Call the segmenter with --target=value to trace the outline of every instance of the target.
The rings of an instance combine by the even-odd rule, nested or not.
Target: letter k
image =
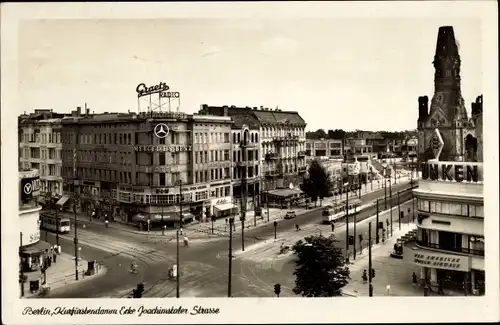
[[[444,180],[448,180],[452,181],[453,180],[451,176],[448,174],[452,167],[452,165],[442,165],[442,179]]]

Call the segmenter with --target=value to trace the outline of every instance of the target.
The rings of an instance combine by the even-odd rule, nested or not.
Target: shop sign
[[[173,169],[169,166],[154,166],[154,169],[153,169],[155,173],[170,173],[172,170]]]
[[[159,111],[155,112],[153,111],[149,111],[151,112],[140,112],[138,115],[139,118],[148,119],[176,119],[174,120],[181,119],[185,119],[187,118],[187,114],[182,112]]]
[[[134,146],[134,150],[138,152],[185,152],[190,151],[192,150],[192,146],[188,145],[140,145],[138,146]]]
[[[462,271],[466,272],[470,270],[470,259],[468,256],[448,255],[436,253],[425,252],[422,250],[413,251],[409,250],[405,253],[411,254],[412,263],[419,266],[432,268]]]
[[[142,97],[148,95],[161,92],[167,91],[171,88],[164,82],[160,82],[159,84],[152,86],[148,86],[147,87],[145,83],[140,83],[136,88],[137,95],[138,97]]]
[[[436,161],[436,162],[421,163],[422,179],[436,181],[445,181],[460,182],[464,181],[471,182],[476,182],[483,181],[483,168],[482,164],[467,163],[441,162]]]

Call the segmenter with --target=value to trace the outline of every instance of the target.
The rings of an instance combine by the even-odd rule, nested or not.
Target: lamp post
[[[58,210],[58,206],[56,201],[55,205],[55,209],[56,227],[56,245],[59,246],[59,223]],[[55,191],[57,195],[58,188],[59,187],[55,186]],[[53,200],[52,198],[52,202],[53,204]]]
[[[247,168],[246,164],[247,158],[247,151],[246,151],[248,143],[248,137],[249,133],[247,129],[242,130],[243,134],[242,141],[240,142],[240,146],[242,154],[242,161],[241,168],[242,172],[241,191],[242,196],[241,201],[241,213],[242,233],[241,238],[242,248],[243,252],[245,247],[244,244],[244,230],[246,215],[248,190],[247,185]]]
[[[375,226],[376,232],[376,244],[379,244],[379,199],[377,199],[376,204],[376,228]]]
[[[349,207],[348,199],[349,187],[348,189],[349,182],[345,182],[347,183],[344,183],[344,188],[347,188],[346,193],[346,208],[345,206],[346,214],[346,258],[346,263],[349,263],[349,221],[348,223],[349,214],[348,205]],[[348,179],[349,181],[349,176]]]
[[[180,228],[182,224],[183,220],[182,205],[183,200],[182,185],[182,179],[177,180],[177,184],[179,187],[180,196],[179,203],[180,212],[178,213],[180,214],[179,219],[178,226],[176,232],[176,246],[177,251],[176,262],[177,269],[176,280],[176,297],[179,298],[180,296],[180,257],[179,240],[179,236]]]
[[[228,259],[229,263],[228,270],[228,297],[231,297],[232,281],[232,257],[233,259],[232,250],[232,237],[233,231],[232,233],[234,221],[234,217],[231,216],[229,219],[229,228],[230,226],[229,235],[229,248]]]

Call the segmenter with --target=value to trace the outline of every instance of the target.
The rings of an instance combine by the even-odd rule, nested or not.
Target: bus
[[[44,214],[40,216],[41,220],[41,228],[47,230],[55,232],[64,233],[69,233],[71,229],[70,223],[70,219],[65,217],[58,217],[58,223],[55,216],[51,215]]]
[[[335,203],[333,206],[328,206],[323,209],[322,216],[323,217],[322,222],[328,224],[336,221],[342,218],[346,215],[346,205],[345,201]],[[358,199],[353,199],[348,201],[349,216],[360,211],[356,211],[361,205],[361,201]]]

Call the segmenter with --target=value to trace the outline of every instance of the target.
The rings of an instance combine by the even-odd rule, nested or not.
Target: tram
[[[69,218],[63,217],[58,217],[59,220],[56,220],[56,217],[53,215],[44,214],[40,216],[41,222],[41,228],[47,230],[55,232],[64,233],[69,233],[71,229],[70,220]]]
[[[326,224],[334,222],[345,217],[346,213],[346,205],[345,201],[335,203],[333,206],[328,206],[323,209],[322,216],[323,217],[322,222]],[[358,199],[353,199],[348,201],[348,208],[349,216],[360,211],[356,211],[361,205],[361,201]]]

